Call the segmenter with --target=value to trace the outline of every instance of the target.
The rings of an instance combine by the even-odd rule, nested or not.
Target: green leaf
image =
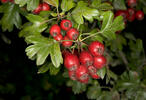
[[[49,54],[49,48],[51,44],[52,46],[52,42],[50,39],[50,41],[43,37],[39,36],[30,36],[26,38],[26,41],[30,42],[28,43],[32,43],[35,45],[30,45],[30,46],[26,48],[26,52],[27,56],[31,59],[33,56],[37,55],[37,62],[36,60],[37,65],[42,65],[45,61],[47,57]]]
[[[7,31],[12,31],[14,27],[14,25],[18,28],[22,27],[21,26],[22,21],[19,13],[19,7],[17,5],[10,3],[5,3],[7,4],[3,4],[5,5],[1,8],[3,13],[4,13],[3,17],[1,18],[0,23],[2,26],[2,30],[4,31],[9,30]]]
[[[125,3],[126,5],[125,0],[114,0],[113,4],[115,9],[118,10],[126,10],[127,9]]]
[[[112,94],[112,99],[115,100],[121,100],[120,97],[120,93],[119,95],[118,91],[113,91]]]
[[[4,13],[3,12],[4,5],[0,5],[0,13]]]
[[[127,41],[126,40],[123,36],[119,35],[118,34],[116,40],[114,40],[110,43],[111,49],[111,50],[116,52],[116,50],[123,50],[123,46],[126,46],[127,45]]]
[[[56,74],[60,71],[60,67],[58,68],[57,68],[51,63],[47,66],[49,66],[50,74],[51,75],[58,75]]]
[[[127,38],[131,40],[137,41],[136,40],[135,36],[131,33],[126,33],[125,36]]]
[[[96,86],[90,86],[87,92],[87,95],[88,99],[96,99],[99,95],[100,97],[101,92],[101,88],[100,87],[95,85]]]
[[[104,39],[102,36],[98,35],[97,34],[94,38],[90,38],[94,41],[98,41],[102,43]]]
[[[30,14],[29,14],[25,17],[31,22],[33,23],[31,25],[30,23],[26,25],[27,24],[24,24],[24,28],[19,32],[19,37],[24,37],[35,34],[39,34],[45,30],[48,26],[47,27],[47,23],[45,23],[45,20],[47,20],[41,17],[41,16]]]
[[[73,84],[72,89],[74,93],[74,94],[78,94],[82,92],[86,91],[86,84],[81,83],[77,81],[73,81]]]
[[[62,11],[64,12],[68,11],[75,6],[75,4],[73,0],[62,0],[61,7]]]
[[[49,64],[47,63],[45,64],[39,68],[37,73],[39,74],[47,72],[49,69]]]
[[[47,72],[49,70],[50,71],[50,75],[56,75],[60,70],[60,68],[55,68],[53,64],[51,63],[47,63],[45,64],[38,69],[38,74]]]
[[[26,41],[29,43],[32,43],[32,45],[30,45],[30,46],[25,49],[27,50],[25,50],[27,55],[30,59],[34,57],[36,54],[36,64],[38,65],[42,65],[45,61],[49,54],[51,54],[51,59],[53,63],[54,66],[58,68],[63,61],[60,49],[58,42],[55,42],[54,39],[49,39],[39,35],[34,36],[33,34],[32,36],[30,36],[26,37]],[[55,54],[55,58],[54,56]]]
[[[59,5],[59,0],[44,0],[44,2],[46,2],[51,5],[56,7],[57,9]]]
[[[96,7],[101,4],[101,0],[93,0],[91,5],[92,7]]]
[[[92,22],[93,21],[93,17],[96,16],[98,16],[99,13],[98,10],[87,7],[88,4],[82,1],[81,1],[79,2],[78,2],[77,6],[74,10],[73,9],[72,16],[76,22],[76,23],[81,24],[85,23],[84,22],[84,21],[83,17],[88,20]]]
[[[103,68],[97,71],[97,73],[101,78],[102,80],[105,76],[106,72],[106,68],[104,66]]]
[[[109,39],[115,39],[116,37],[116,36],[115,32],[120,30],[124,29],[124,25],[123,18],[122,16],[119,16],[114,19],[114,20],[113,22],[114,14],[110,11],[106,11],[108,12],[104,12],[103,15],[103,21],[101,29],[102,30],[98,32],[101,33],[102,33],[103,36]]]
[[[106,91],[103,91],[101,94],[96,100],[115,100],[112,98],[112,94],[110,90],[110,92]]]
[[[100,4],[98,6],[94,7],[99,10],[112,10],[114,8],[108,3],[104,3]]]
[[[57,68],[60,66],[60,62],[62,65],[63,61],[62,55],[60,51],[60,46],[58,42],[54,43],[50,48],[50,54],[53,65]]]
[[[27,4],[27,10],[30,11],[31,9],[31,11],[38,7],[39,3],[39,0],[15,0],[15,2],[17,5],[18,3],[20,7],[22,7]]]
[[[137,39],[136,42],[136,47],[139,52],[141,52],[143,49],[143,43],[141,39]]]
[[[107,70],[107,73],[108,77],[113,78],[115,80],[119,79],[118,78],[117,75],[110,70]]]

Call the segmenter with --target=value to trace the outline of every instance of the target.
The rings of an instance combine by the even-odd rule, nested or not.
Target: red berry
[[[77,80],[76,76],[75,71],[68,71],[69,76],[71,80]]]
[[[81,82],[87,81],[89,78],[88,74],[88,70],[86,66],[82,65],[80,65],[76,70],[76,75],[77,79]]]
[[[70,71],[75,71],[79,65],[79,60],[77,56],[78,55],[75,55],[70,53],[66,55],[64,59],[64,64],[66,68]]]
[[[136,16],[137,20],[143,20],[144,19],[144,15],[143,11],[140,10],[136,12]]]
[[[66,57],[66,55],[70,54],[70,52],[66,50],[63,50],[62,52],[62,56],[65,57]]]
[[[33,11],[34,14],[39,14],[42,9],[42,4],[39,4],[37,8],[34,10]]]
[[[80,59],[81,64],[86,65],[84,66],[89,66],[93,64],[93,58],[91,54],[87,51],[82,51],[80,54],[79,61]]]
[[[66,31],[69,30],[72,26],[72,22],[70,20],[64,19],[63,19],[60,24],[61,28]]]
[[[1,0],[2,3],[7,3],[9,1],[7,0]]]
[[[50,6],[46,3],[44,3],[46,2],[42,3],[42,11],[49,11],[50,10]]]
[[[73,42],[71,41],[63,41],[62,44],[64,47],[68,47],[72,46]],[[71,40],[66,36],[64,36],[63,40]]]
[[[55,24],[52,26],[51,25],[50,32],[51,36],[55,37],[59,35],[61,31],[61,29],[59,25]]]
[[[127,20],[128,12],[125,10],[118,10],[117,12],[116,10],[115,17],[119,16],[123,16],[123,19],[125,23]]]
[[[135,16],[135,10],[133,8],[129,8],[127,9],[128,13],[128,16],[127,17],[128,21],[132,22],[133,20],[134,22]]]
[[[89,77],[86,78],[82,80],[78,80],[82,83],[87,84],[89,79]]]
[[[14,1],[15,0],[10,0],[8,1],[13,3]]]
[[[88,47],[88,48],[90,52],[93,56],[98,56],[103,55],[104,51],[104,45],[101,43],[97,41],[95,41],[91,43]]]
[[[127,3],[129,7],[135,7],[137,4],[137,0],[127,0]]]
[[[103,56],[96,56],[98,57],[94,57],[93,60],[94,61],[93,64],[96,68],[100,69],[106,65],[106,58]]]
[[[79,32],[74,28],[72,28],[67,31],[67,36],[72,40],[76,40],[78,38],[79,34]]]
[[[97,75],[97,70],[94,66],[90,65],[92,66],[88,66],[88,70],[91,77],[95,79],[101,78]]]
[[[63,37],[61,33],[59,34],[55,37],[53,38],[57,41],[59,41],[63,39]]]
[[[79,56],[79,53],[77,49],[74,49],[73,54],[74,54],[78,56]]]

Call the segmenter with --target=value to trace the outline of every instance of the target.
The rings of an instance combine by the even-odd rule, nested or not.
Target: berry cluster
[[[13,2],[15,1],[13,0],[1,0],[2,3]]]
[[[136,17],[137,20],[143,20],[144,19],[144,15],[143,11],[139,10],[137,12],[134,8],[137,4],[137,0],[127,0],[127,5],[131,8],[129,8],[126,10],[120,10],[116,11],[115,16],[115,17],[118,16],[123,16],[125,24],[127,21],[128,20],[130,22],[134,21]]]
[[[88,47],[88,50],[83,50],[83,51],[79,53],[76,49],[72,53],[66,50],[63,51],[62,54],[64,58],[64,65],[68,70],[68,72],[70,79],[79,81],[80,82],[84,83],[88,83],[89,77],[90,76],[95,79],[97,79],[100,77],[97,74],[97,70],[103,68],[106,63],[106,59],[103,55],[104,51],[104,45],[101,43],[97,41],[93,41]],[[60,26],[57,24],[52,25],[50,29],[50,34],[56,41],[60,41],[63,47],[68,47],[72,46],[73,42],[74,41],[78,39],[79,33],[77,29],[73,28],[72,27],[72,22],[70,20],[64,19],[60,22]],[[61,30],[65,31],[66,33],[64,37],[63,36],[61,33]]]
[[[62,52],[64,59],[64,65],[68,70],[68,72],[70,79],[78,81],[82,83],[88,83],[88,82],[90,75],[93,79],[97,79],[100,78],[97,74],[98,69],[100,69],[104,67],[106,63],[106,59],[103,55],[104,51],[104,45],[101,43],[97,41],[92,42],[88,47],[88,50],[84,50],[79,54],[76,50],[76,52],[71,53],[68,51],[66,51]]]
[[[34,14],[38,14],[42,11],[50,11],[51,8],[50,7],[47,3],[44,2],[44,3],[39,4],[37,8],[34,10],[33,11]]]
[[[72,46],[73,42],[73,40],[77,40],[77,39],[79,35],[79,33],[77,29],[73,28],[72,27],[72,22],[70,20],[64,19],[63,19],[60,24],[60,26],[56,24],[52,25],[50,29],[50,35],[57,41],[61,41],[62,39],[62,46],[67,47],[68,47]],[[65,31],[66,33],[66,34],[63,38],[63,35],[61,33],[61,29]]]

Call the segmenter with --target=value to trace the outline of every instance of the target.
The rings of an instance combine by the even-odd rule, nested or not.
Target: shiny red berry
[[[64,40],[62,43],[62,44],[64,47],[68,47],[72,46],[73,42],[71,41],[70,40],[67,36],[64,36],[63,40]],[[68,40],[70,41],[67,41]]]
[[[88,47],[88,48],[90,52],[93,56],[98,56],[103,55],[104,51],[104,46],[101,42],[95,41],[91,43]]]
[[[135,10],[132,8],[128,8],[127,11],[128,13],[127,20],[131,22],[134,21],[135,17]]]
[[[84,82],[86,80],[87,81],[89,77],[88,72],[88,70],[86,66],[82,65],[80,65],[76,70],[76,75],[77,79],[81,82]]]
[[[57,41],[59,41],[63,39],[63,37],[61,33],[59,34],[55,37],[53,38]]]
[[[95,67],[97,68],[100,69],[106,65],[106,58],[103,56],[97,56],[93,58],[94,63],[93,61],[94,68]]]
[[[71,80],[77,80],[75,71],[68,71],[69,77]]]
[[[79,66],[79,60],[77,56],[78,55],[75,55],[70,53],[66,55],[64,59],[64,66],[70,71],[75,71]]]
[[[34,14],[39,14],[42,9],[42,4],[39,4],[37,8],[34,10],[33,11]]]
[[[79,34],[79,32],[74,28],[72,28],[67,31],[67,36],[72,40],[76,40],[78,38]]]
[[[128,14],[127,10],[118,10],[117,12],[116,10],[115,17],[119,16],[123,16],[124,23],[125,21],[126,23]]]
[[[93,78],[95,79],[99,79],[100,78],[97,74],[97,68],[96,68],[92,65],[90,66],[88,66],[89,75]]]
[[[64,57],[69,54],[71,53],[67,50],[63,50],[62,53],[63,58]]]
[[[63,19],[60,24],[61,28],[66,31],[69,30],[72,26],[72,22],[70,20],[64,19]]]
[[[140,10],[136,12],[136,19],[139,20],[143,20],[144,19],[144,15],[143,11]]]
[[[135,7],[137,4],[137,0],[127,0],[127,5],[130,7]]]
[[[44,3],[46,2],[42,3],[42,11],[49,11],[50,10],[50,6],[46,3]]]
[[[80,80],[78,81],[85,84],[87,84],[89,80],[89,77],[84,78],[86,79]]]
[[[1,0],[2,3],[7,3],[9,1],[7,0]]]
[[[91,54],[90,55],[89,51],[82,51],[80,54],[79,59],[81,63],[82,64],[86,66],[89,66],[93,64],[93,58]]]
[[[61,31],[61,29],[59,25],[55,24],[51,26],[50,31],[51,36],[55,37],[59,35]]]

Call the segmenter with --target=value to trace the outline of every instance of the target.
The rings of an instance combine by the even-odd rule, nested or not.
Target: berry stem
[[[77,28],[78,31],[80,27],[80,23]]]
[[[57,16],[58,14],[57,22],[58,22],[60,18],[60,14],[59,13],[58,6],[57,9]]]
[[[47,20],[44,21],[40,24],[44,24],[50,21],[57,19],[57,17]]]
[[[98,34],[100,34],[100,32],[98,32],[93,34],[92,34],[82,39],[81,42],[85,40],[94,36]]]
[[[77,42],[79,41],[69,40],[59,40],[61,41],[57,41],[59,42],[68,41]]]

